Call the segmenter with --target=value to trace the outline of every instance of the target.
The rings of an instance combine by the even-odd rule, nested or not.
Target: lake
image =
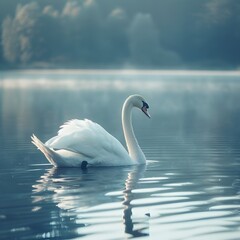
[[[240,82],[240,72],[158,71],[117,71],[39,70],[25,71],[1,71],[0,76],[0,185],[1,189],[0,200],[0,239],[89,239],[116,240],[126,239],[201,240],[205,239],[220,240],[239,240],[240,236]],[[148,161],[147,166],[139,166],[78,169],[65,168],[56,169],[50,165],[42,154],[31,144],[30,137],[34,132],[43,142],[55,135],[59,128],[65,121],[76,118],[82,119],[87,118],[97,122],[125,145],[121,125],[121,109],[126,96],[135,93],[143,95],[150,105],[151,120],[137,110],[133,112],[133,122],[135,133]]]

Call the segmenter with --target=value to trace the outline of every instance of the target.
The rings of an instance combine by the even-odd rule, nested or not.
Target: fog
[[[170,68],[187,69],[235,69],[240,67],[240,2],[236,0],[206,0],[196,1],[184,0],[180,1],[176,0],[152,0],[146,1],[142,0],[122,1],[98,0],[71,0],[35,1],[25,0],[20,3],[16,0],[0,1],[1,40],[0,59],[0,67],[63,67],[86,68],[149,68],[166,69]]]

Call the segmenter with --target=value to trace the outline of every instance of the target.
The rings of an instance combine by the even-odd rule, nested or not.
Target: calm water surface
[[[0,197],[0,239],[120,239],[140,238],[145,239],[182,240],[240,240],[240,78],[239,73],[161,72],[68,71],[60,71],[16,71],[0,73]],[[150,106],[151,120],[147,119],[141,112],[136,110],[133,117],[135,133],[148,160],[147,166],[129,167],[77,169],[54,169],[44,157],[30,142],[30,136],[33,132],[44,141],[53,136],[64,121],[74,118],[88,118],[99,123],[124,144],[120,118],[122,104],[128,94],[139,93],[145,96]]]

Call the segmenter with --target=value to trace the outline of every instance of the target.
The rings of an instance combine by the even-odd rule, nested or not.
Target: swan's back
[[[87,119],[81,120],[74,119],[65,123],[65,124],[61,126],[57,136],[53,137],[45,143],[46,146],[57,151],[65,150],[79,155],[79,159],[82,160],[87,161],[89,165],[111,166],[128,165],[134,164],[132,160],[129,156],[127,152],[122,145],[116,138],[111,135],[102,127],[98,124],[91,121]]]

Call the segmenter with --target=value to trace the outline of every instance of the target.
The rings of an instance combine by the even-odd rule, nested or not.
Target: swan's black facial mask
[[[150,116],[148,112],[147,113],[147,108],[148,110],[149,106],[146,102],[142,101],[143,105],[141,109],[144,113],[144,114],[150,118]]]

